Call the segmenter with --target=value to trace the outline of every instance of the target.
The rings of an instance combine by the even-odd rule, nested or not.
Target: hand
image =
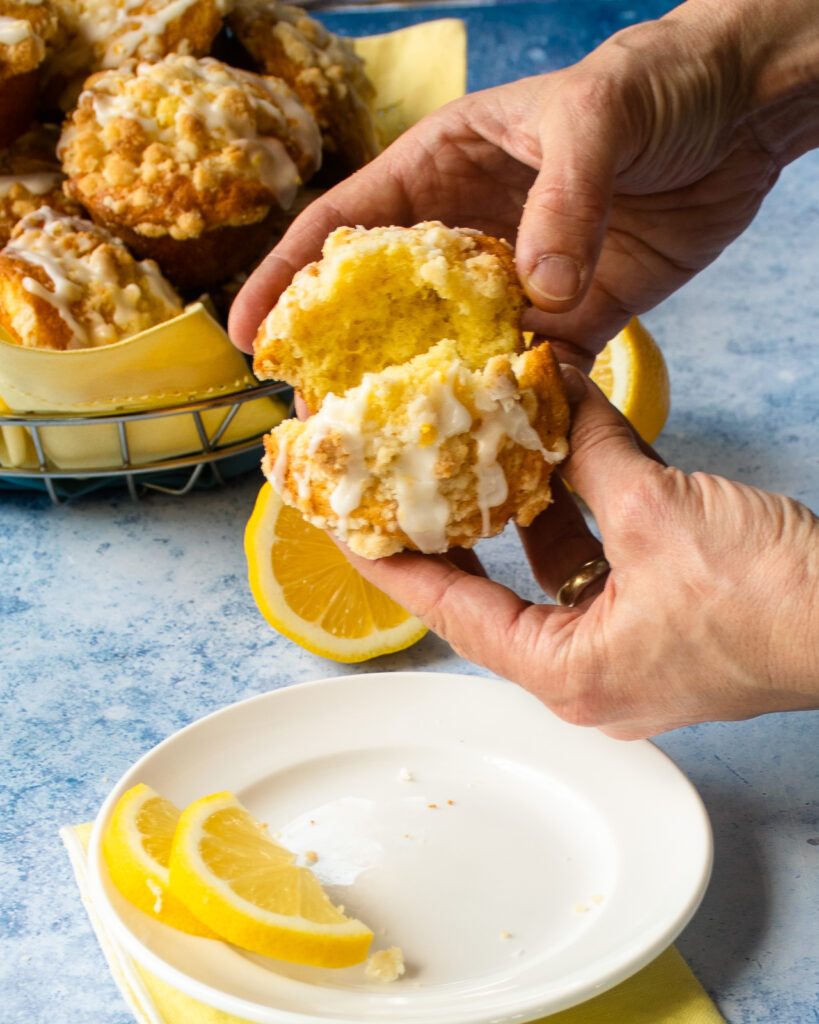
[[[459,569],[443,557],[406,553],[373,562],[348,555],[364,576],[418,616],[461,655],[525,686],[565,720],[598,727],[618,738],[642,738],[694,722],[744,718],[775,711],[819,706],[819,521],[800,503],[714,476],[665,467],[643,452],[628,423],[576,369],[564,370],[575,406],[570,455],[561,475],[588,504],[600,527],[603,544],[594,539],[564,489],[558,491],[556,502],[521,534],[535,578],[552,595],[578,565],[604,551],[612,569],[602,590],[570,609],[527,603],[500,584]]]
[[[795,31],[814,22],[815,0],[789,0],[790,21],[774,13],[768,0],[691,0],[666,18],[622,31],[572,68],[463,97],[417,124],[375,161],[310,205],[247,283],[234,304],[230,326],[234,341],[249,352],[258,325],[299,268],[318,257],[326,234],[342,224],[411,224],[424,219],[440,219],[451,225],[475,227],[515,242],[518,268],[534,307],[527,327],[558,342],[560,356],[587,368],[600,348],[634,314],[649,309],[712,261],[749,224],[783,164],[811,143],[802,139],[806,125],[816,124],[816,114],[797,117],[803,134],[779,130],[777,74],[793,89],[794,74],[776,71],[776,26],[787,24],[810,52],[818,30]],[[760,76],[751,41],[765,38],[765,76]],[[736,22],[742,13],[756,28]]]

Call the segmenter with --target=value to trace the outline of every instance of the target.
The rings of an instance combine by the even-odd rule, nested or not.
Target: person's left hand
[[[571,393],[582,396],[573,418],[570,459],[560,471],[571,487],[587,501],[601,529],[603,546],[591,535],[571,497],[557,480],[555,503],[521,534],[536,579],[552,595],[579,565],[604,551],[612,569],[601,592],[586,593],[577,608],[527,603],[502,585],[457,567],[452,558],[405,553],[372,562],[347,554],[360,573],[411,611],[467,658],[525,686],[562,717],[577,724],[597,726],[616,738],[641,738],[694,722],[744,718],[772,711],[819,707],[819,523],[808,509],[792,500],[703,473],[688,475],[646,456],[628,423],[576,369],[563,370]]]

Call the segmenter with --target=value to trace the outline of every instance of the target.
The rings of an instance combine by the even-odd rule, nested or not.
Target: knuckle
[[[652,462],[642,467],[639,473],[624,481],[622,488],[613,496],[608,519],[615,530],[620,542],[641,548],[648,547],[658,538],[665,544],[668,534],[667,525],[674,513],[678,470],[669,470]]]
[[[453,597],[457,582],[457,578],[449,578],[439,589],[426,608],[421,610],[420,617],[431,630],[448,641],[452,631],[450,627],[454,602]]]
[[[614,424],[593,419],[587,419],[576,422],[572,429],[570,440],[571,447],[570,464],[573,472],[583,474],[587,469],[591,473],[610,449],[611,443],[621,438],[626,439],[631,443],[632,439],[629,429],[625,424]]]
[[[598,182],[583,178],[565,170],[561,172],[561,178],[538,184],[528,197],[525,207],[528,213],[537,213],[569,218],[575,223],[597,225],[608,215],[609,203],[608,195],[604,194]]]
[[[619,98],[621,87],[617,77],[608,69],[598,69],[586,68],[569,77],[564,84],[564,99],[574,114],[580,117],[592,118],[607,117]]]

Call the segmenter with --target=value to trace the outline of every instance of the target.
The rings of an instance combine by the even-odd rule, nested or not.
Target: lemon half
[[[667,419],[670,407],[670,386],[667,368],[661,351],[652,336],[637,318],[633,318],[625,328],[609,342],[597,357],[590,375],[616,408],[622,412],[646,442],[652,443],[660,433]]]
[[[272,627],[311,652],[336,661],[353,663],[404,649],[419,640],[427,631],[421,622],[367,581],[353,568],[327,534],[304,521],[299,512],[285,505],[269,483],[265,483],[259,492],[254,511],[245,530],[245,546],[251,591],[261,612]]]

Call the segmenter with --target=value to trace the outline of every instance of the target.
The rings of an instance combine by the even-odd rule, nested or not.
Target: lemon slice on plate
[[[216,937],[212,931],[195,917],[169,891],[169,862],[172,840],[180,812],[174,805],[144,784],[138,784],[127,791],[117,802],[102,839],[102,853],[112,882],[124,897],[147,914],[175,928],[194,935]]]
[[[661,351],[652,336],[637,318],[633,318],[625,328],[609,342],[597,357],[590,375],[616,408],[624,414],[645,441],[652,443],[659,434],[666,421],[670,406],[670,386],[666,364]]]
[[[182,812],[173,842],[170,863],[170,889],[199,918],[206,922],[223,938],[244,949],[296,963],[335,968],[350,966],[365,960],[374,934],[361,921],[346,917],[341,909],[334,906],[311,871],[296,865],[294,854],[274,842],[231,792],[221,792],[197,800]]]
[[[270,484],[266,483],[261,489],[245,532],[245,546],[251,591],[261,612],[272,627],[311,652],[341,662],[357,662],[404,649],[419,640],[427,631],[422,623],[368,582],[351,566],[333,541],[324,532],[305,522],[299,513],[283,503]]]

